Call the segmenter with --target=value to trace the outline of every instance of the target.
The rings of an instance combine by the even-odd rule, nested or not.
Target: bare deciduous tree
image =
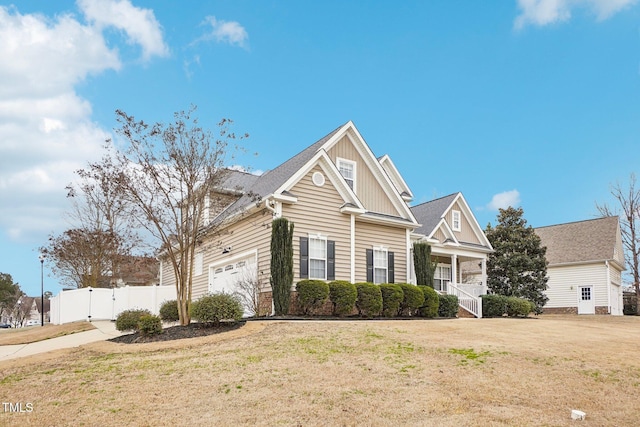
[[[636,175],[632,173],[629,179],[629,183],[627,187],[622,186],[619,182],[611,186],[611,193],[616,201],[616,207],[612,208],[607,204],[600,204],[596,203],[596,208],[602,216],[618,216],[620,221],[621,235],[624,248],[626,261],[630,269],[628,273],[633,284],[637,297],[640,297],[640,189],[636,189]]]
[[[257,268],[254,266],[248,266],[247,268],[242,270],[240,279],[236,281],[233,295],[237,296],[246,311],[257,317],[266,315],[264,307],[261,309],[259,296],[263,289],[263,282],[257,273]]]
[[[231,121],[225,119],[218,124],[219,132],[215,137],[211,131],[200,126],[193,107],[189,110],[175,113],[173,122],[167,124],[159,122],[151,124],[140,121],[120,110],[115,111],[119,127],[115,130],[126,146],[121,150],[113,149],[110,159],[91,164],[87,173],[100,178],[111,185],[131,210],[131,214],[157,241],[161,248],[160,257],[171,265],[175,278],[180,325],[190,324],[189,307],[191,303],[195,253],[203,232],[202,226],[208,197],[225,176],[227,171],[225,167],[231,142],[237,138],[229,129]],[[210,232],[216,225],[210,225],[206,231]]]

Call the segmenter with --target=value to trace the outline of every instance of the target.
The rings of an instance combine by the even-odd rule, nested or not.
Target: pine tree
[[[510,207],[506,209],[500,209],[497,218],[498,223],[494,229],[488,223],[485,233],[495,250],[489,257],[487,264],[487,287],[496,294],[525,298],[535,304],[535,311],[538,315],[548,300],[544,292],[547,288],[547,274],[546,247],[541,247],[541,241],[531,226],[527,226],[527,222],[523,217],[523,209]]]

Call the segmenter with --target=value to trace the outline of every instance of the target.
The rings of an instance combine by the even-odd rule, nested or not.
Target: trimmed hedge
[[[355,283],[357,294],[356,306],[361,317],[373,317],[378,315],[382,312],[383,303],[382,294],[379,286],[372,283],[365,282]]]
[[[323,305],[327,300],[329,296],[329,286],[326,282],[319,280],[302,280],[296,284],[297,298],[301,308],[302,308],[304,314],[311,314],[316,310],[323,306]]]
[[[522,316],[525,317],[532,312],[535,311],[535,304],[525,299],[516,297],[509,297],[502,295],[493,294],[489,295],[481,295],[482,301],[483,317],[501,317],[505,315],[512,317]]]
[[[203,323],[211,323],[215,326],[219,326],[220,322],[224,320],[228,320],[236,322],[242,318],[243,312],[243,308],[237,297],[230,294],[222,293],[217,293],[204,296],[192,303],[191,308],[191,315],[197,321]]]
[[[146,314],[141,316],[138,324],[139,328],[139,332],[143,335],[153,335],[162,333],[163,331],[161,318],[159,316],[150,314]]]
[[[386,283],[379,285],[382,296],[382,312],[383,316],[388,317],[393,317],[397,315],[404,297],[404,294],[402,289],[399,285],[395,284]]]
[[[515,317],[519,316],[526,317],[532,310],[532,303],[526,299],[515,297],[507,297],[506,302],[506,314],[510,317]]]
[[[416,315],[418,310],[424,303],[425,297],[423,292],[418,286],[410,284],[404,283],[399,284],[403,292],[403,299],[401,303],[399,308],[398,315],[403,316],[412,316]]]
[[[439,300],[437,291],[433,288],[429,286],[418,286],[424,294],[424,301],[423,305],[419,308],[418,312],[419,316],[429,318],[434,318],[438,316]]]
[[[438,294],[439,301],[438,316],[441,317],[446,317],[448,318],[457,317],[458,309],[458,297],[454,295],[442,295]]]
[[[139,331],[139,324],[141,317],[147,315],[151,315],[151,311],[144,309],[130,309],[122,312],[117,316],[115,324],[116,329],[123,332],[128,331]]]
[[[333,315],[342,316],[351,314],[355,306],[357,298],[357,291],[355,285],[347,281],[333,281],[328,284],[329,288],[329,298],[333,305]]]
[[[161,320],[169,322],[177,322],[179,319],[177,300],[170,300],[162,303],[159,311],[159,315]]]

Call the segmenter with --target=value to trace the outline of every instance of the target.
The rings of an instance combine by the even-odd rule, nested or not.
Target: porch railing
[[[447,293],[458,297],[459,306],[460,306],[478,318],[482,318],[482,302],[480,296],[476,296],[466,290],[462,290],[461,286],[477,286],[475,285],[464,285],[448,283],[447,289]]]

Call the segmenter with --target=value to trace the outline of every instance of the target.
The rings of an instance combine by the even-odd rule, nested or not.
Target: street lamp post
[[[45,326],[44,325],[44,298],[43,277],[43,265],[45,257],[44,254],[40,254],[39,258],[41,265],[41,327]]]

